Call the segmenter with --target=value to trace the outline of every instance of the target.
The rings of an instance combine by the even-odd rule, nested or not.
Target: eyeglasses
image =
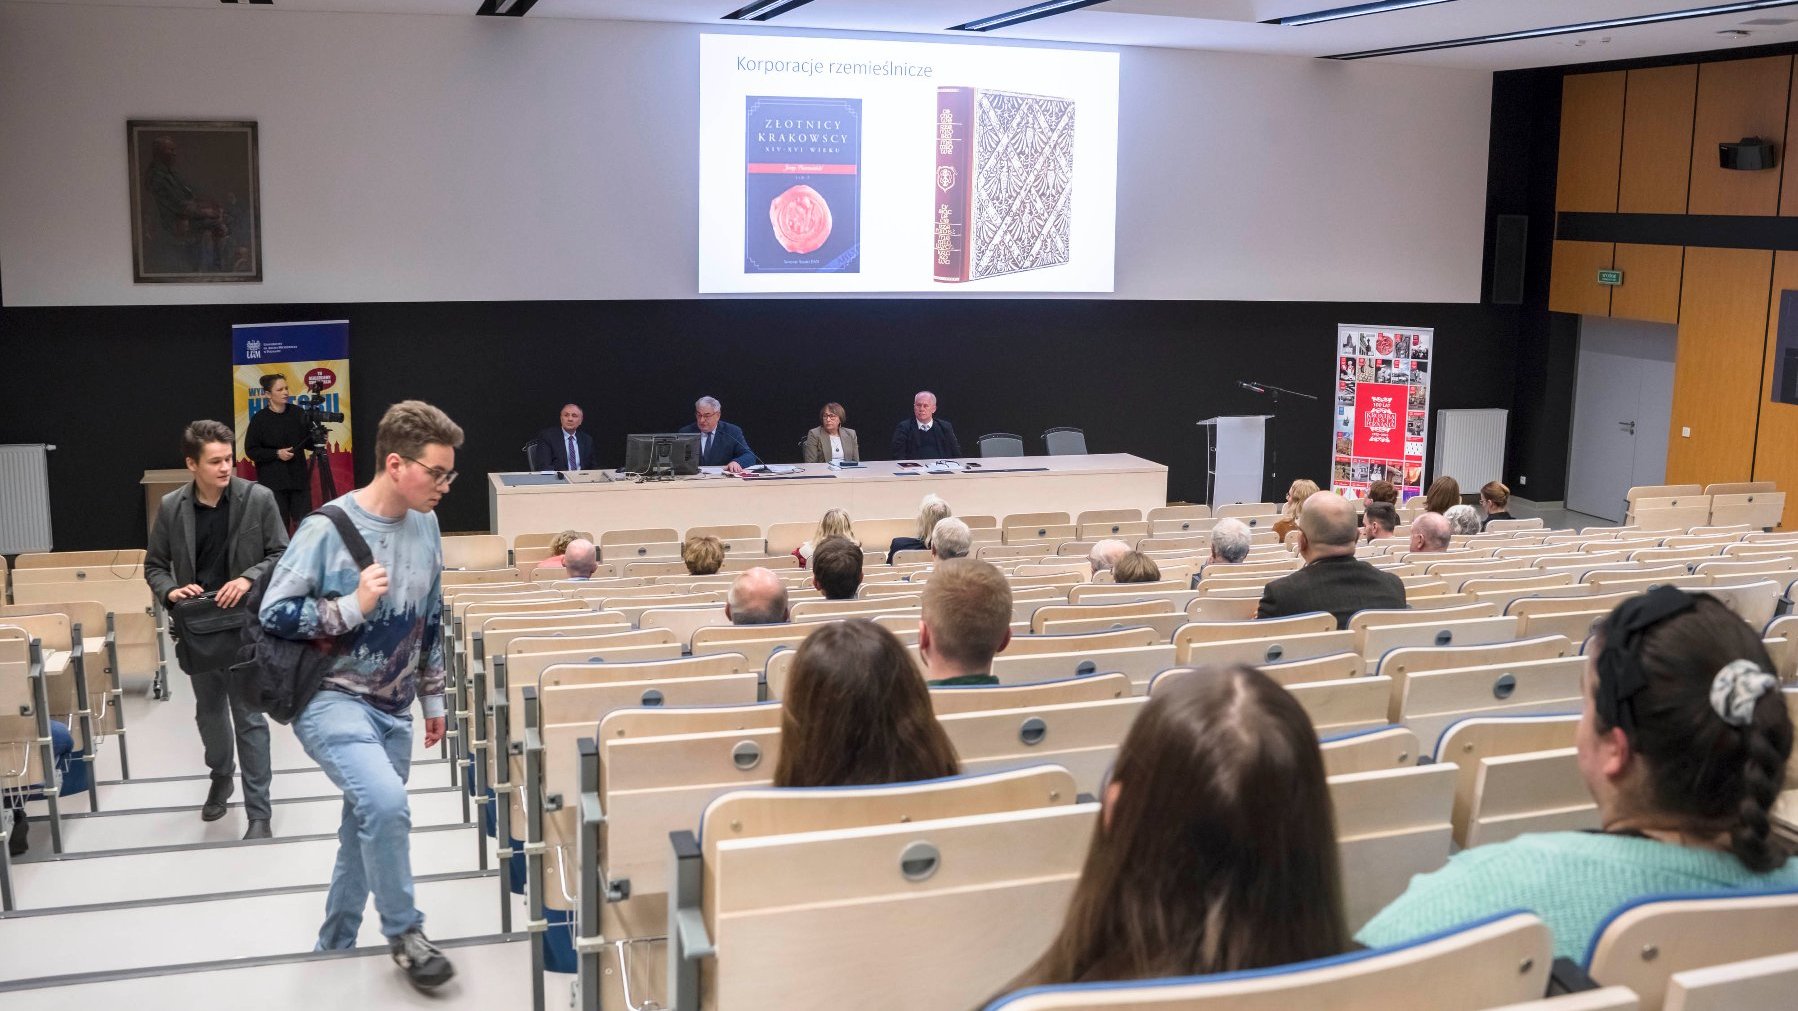
[[[454,470],[445,471],[439,468],[429,466],[415,458],[405,457],[405,459],[422,467],[437,485],[447,488],[452,485],[458,476],[458,472]]]

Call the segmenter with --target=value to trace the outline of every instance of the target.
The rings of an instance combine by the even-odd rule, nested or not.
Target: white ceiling
[[[895,33],[1241,52],[1314,57],[1703,7],[1728,0],[1461,0],[1301,27],[1260,24],[1263,20],[1354,4],[1361,0],[1116,0],[989,33],[947,32],[948,27],[1026,6],[1033,0],[816,0],[768,22],[733,22],[720,19],[748,0],[539,0],[526,17],[676,22],[721,26],[748,24],[767,31],[791,29]],[[1761,11],[1379,58],[1376,62],[1497,70],[1657,56],[1798,41],[1798,4]],[[472,15],[480,0],[273,0],[276,10]],[[213,0],[52,0],[67,3],[215,8],[225,15],[242,12]],[[1793,20],[1781,25],[1744,24],[1757,19]],[[1738,27],[1751,33],[1741,38],[1717,34]]]

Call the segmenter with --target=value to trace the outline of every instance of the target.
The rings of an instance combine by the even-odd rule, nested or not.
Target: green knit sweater
[[[1649,895],[1669,893],[1777,890],[1798,887],[1798,859],[1764,875],[1753,874],[1729,853],[1680,846],[1639,837],[1578,832],[1529,834],[1508,842],[1478,847],[1456,854],[1443,869],[1414,877],[1405,892],[1363,927],[1356,938],[1370,948],[1400,943],[1468,921],[1513,909],[1530,910],[1544,921],[1553,933],[1555,956],[1582,960],[1592,936],[1609,913],[1627,902]]]

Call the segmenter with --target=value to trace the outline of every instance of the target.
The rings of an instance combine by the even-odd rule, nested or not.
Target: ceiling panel
[[[528,17],[678,22],[727,27],[746,24],[759,29],[878,32],[1121,46],[1144,46],[1314,57],[1634,15],[1696,8],[1706,0],[1461,0],[1307,26],[1263,25],[1264,20],[1349,4],[1353,0],[1116,0],[989,33],[947,32],[947,27],[1025,6],[1030,0],[816,0],[768,22],[730,22],[721,18],[747,0],[539,0]],[[1789,7],[1597,32],[1383,57],[1372,62],[1497,70],[1656,56],[1798,41],[1798,3]],[[275,0],[275,10],[411,13],[471,16],[480,0]],[[214,0],[50,0],[69,4],[208,7],[230,16],[270,8],[226,6]],[[1750,33],[1744,37],[1718,34],[1736,28]]]

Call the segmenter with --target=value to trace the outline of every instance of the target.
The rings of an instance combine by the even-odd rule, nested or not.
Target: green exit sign
[[[1607,286],[1620,286],[1623,282],[1623,272],[1619,270],[1602,269],[1597,272],[1599,284]]]

